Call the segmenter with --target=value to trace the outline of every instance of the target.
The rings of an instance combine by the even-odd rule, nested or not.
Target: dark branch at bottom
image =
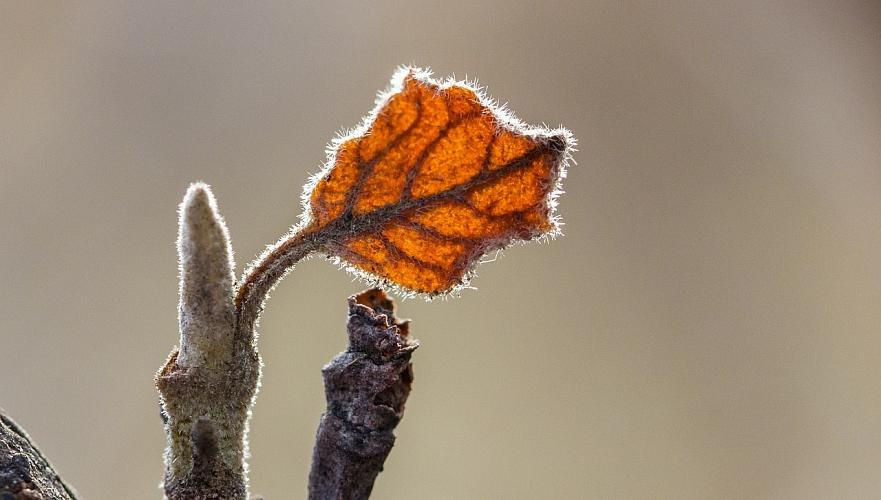
[[[408,323],[398,321],[394,316],[394,304],[380,289],[373,289],[349,298],[348,333],[350,346],[323,368],[327,408],[321,420],[317,434],[309,480],[309,499],[314,500],[359,500],[368,498],[376,478],[395,441],[393,430],[403,416],[404,405],[409,394],[413,377],[410,359],[419,342],[408,338]]]
[[[61,500],[78,500],[75,491],[63,481],[24,430],[20,427],[0,409],[0,500],[42,500],[46,499]]]

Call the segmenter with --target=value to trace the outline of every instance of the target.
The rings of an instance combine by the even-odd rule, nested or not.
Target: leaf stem
[[[249,335],[253,334],[254,327],[268,294],[273,288],[295,264],[319,248],[327,238],[322,231],[314,231],[307,228],[290,232],[260,256],[246,271],[241,283],[237,289],[234,302],[238,321],[238,330],[240,334]]]

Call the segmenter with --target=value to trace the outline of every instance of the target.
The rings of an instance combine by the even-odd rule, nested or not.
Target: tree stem
[[[347,350],[339,354],[323,368],[327,408],[321,420],[316,438],[309,481],[309,500],[363,500],[368,498],[376,478],[394,444],[395,438],[393,431],[403,415],[404,405],[410,392],[413,375],[410,359],[413,351],[418,347],[418,342],[408,338],[408,323],[398,321],[394,316],[394,304],[380,289],[372,289],[350,298],[347,328],[349,343]]]

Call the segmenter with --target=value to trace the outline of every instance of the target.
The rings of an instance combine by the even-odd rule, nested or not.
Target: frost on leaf
[[[568,159],[575,142],[568,130],[527,126],[482,96],[480,90],[464,82],[437,82],[426,72],[405,67],[393,77],[391,90],[380,96],[376,108],[357,129],[332,143],[327,168],[313,180],[305,196],[306,212],[303,231],[336,235],[325,240],[325,252],[346,261],[361,274],[392,283],[408,291],[432,295],[449,291],[465,284],[473,268],[485,253],[507,246],[517,240],[529,240],[558,232],[559,224],[554,214],[555,202]]]

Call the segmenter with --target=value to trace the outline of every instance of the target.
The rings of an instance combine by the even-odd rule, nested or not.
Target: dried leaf
[[[553,212],[561,178],[575,142],[568,130],[530,127],[515,119],[510,113],[487,100],[478,89],[467,83],[450,81],[439,83],[423,70],[404,68],[393,77],[391,90],[379,98],[376,108],[357,129],[332,143],[327,166],[306,189],[303,232],[335,235],[323,239],[326,252],[347,262],[358,274],[392,283],[408,291],[433,295],[449,291],[466,284],[472,270],[483,254],[509,245],[516,240],[529,240],[559,232],[559,223]]]

